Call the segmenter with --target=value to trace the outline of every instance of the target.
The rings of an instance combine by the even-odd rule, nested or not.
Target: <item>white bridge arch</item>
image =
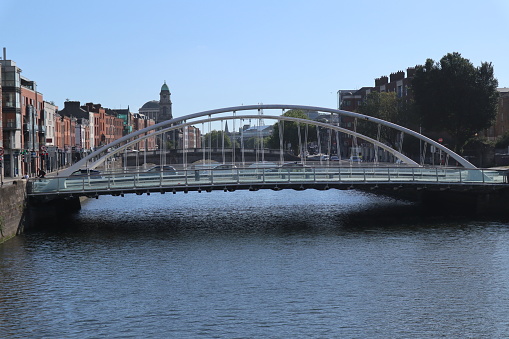
[[[331,124],[311,120],[288,117],[281,115],[268,115],[263,112],[269,110],[297,110],[327,113],[350,117],[388,127],[416,138],[442,151],[459,164],[468,169],[475,169],[476,167],[468,161],[443,145],[419,133],[404,127],[384,120],[361,114],[347,111],[313,106],[270,104],[262,104],[258,105],[237,106],[204,111],[165,121],[129,134],[91,153],[67,169],[60,172],[58,176],[67,176],[77,169],[86,167],[91,169],[97,167],[109,158],[118,154],[147,138],[152,137],[188,126],[212,122],[245,119],[268,119],[278,121],[289,121],[326,128],[364,140],[388,152],[401,161],[410,165],[419,166],[416,162],[400,152],[379,141],[355,131]],[[257,111],[259,114],[244,114],[250,111]],[[230,116],[220,116],[225,113],[231,113]]]

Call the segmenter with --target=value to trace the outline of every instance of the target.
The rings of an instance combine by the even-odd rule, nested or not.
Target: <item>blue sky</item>
[[[337,104],[336,90],[373,86],[374,78],[426,62],[427,57],[437,60],[449,52],[458,52],[478,66],[484,61],[492,62],[501,87],[509,87],[509,40],[506,33],[509,20],[509,0],[460,1],[407,1],[273,0],[242,1],[210,0],[158,0],[132,1],[100,0],[75,1],[63,0],[2,0],[0,7],[1,36],[0,47],[7,47],[7,58],[14,60],[23,71],[22,75],[36,82],[45,99],[62,107],[65,99],[99,103],[108,108],[129,108],[135,113],[146,101],[158,99],[161,86],[166,80],[172,94],[173,113],[176,117],[209,109],[250,104],[297,104],[335,108]]]

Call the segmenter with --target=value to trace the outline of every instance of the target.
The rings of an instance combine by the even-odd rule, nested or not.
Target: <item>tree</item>
[[[370,92],[359,108],[359,113],[377,118],[403,126],[408,127],[414,124],[414,117],[412,103],[406,101],[398,98],[395,92]],[[400,139],[400,132],[392,128],[380,126],[380,135],[378,135],[378,125],[374,123],[359,120],[357,131],[376,140],[383,142],[394,148]]]
[[[204,140],[205,147],[220,148],[223,146],[222,136],[224,136],[224,148],[228,148],[232,147],[232,143],[228,135],[227,135],[222,131],[218,131],[214,130],[204,135]]]
[[[311,129],[308,124],[298,123],[291,121],[284,121],[282,125],[283,143],[284,148],[288,143],[291,144],[291,149],[293,153],[298,155],[300,150],[300,145],[309,142],[318,140],[317,139],[315,126]],[[267,141],[270,147],[276,149],[280,148],[280,137],[279,122],[274,125],[273,133]],[[290,110],[283,114],[283,116],[296,118],[309,120],[308,116],[301,110]],[[300,135],[300,141],[299,138],[299,133]]]
[[[494,77],[494,71],[491,63],[484,62],[477,69],[468,59],[464,58],[457,52],[445,55],[439,62],[435,62],[431,59],[427,59],[425,64],[416,66],[416,71],[412,83],[412,89],[416,106],[419,111],[423,127],[430,130],[447,132],[452,138],[455,151],[461,151],[467,142],[478,132],[491,126],[496,115],[498,94],[497,90],[498,82]]]
[[[265,148],[267,145],[268,139],[269,137],[262,138],[258,137],[251,137],[244,142],[244,147],[249,149],[253,149],[261,147],[263,145]]]

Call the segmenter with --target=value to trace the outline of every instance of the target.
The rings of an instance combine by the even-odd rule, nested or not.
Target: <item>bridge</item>
[[[28,195],[32,200],[47,201],[57,198],[72,199],[80,196],[95,197],[102,195],[123,196],[130,193],[138,195],[156,193],[199,192],[271,189],[276,190],[287,189],[304,190],[309,188],[324,190],[332,188],[396,192],[402,190],[413,191],[491,193],[509,188],[505,171],[477,168],[465,159],[443,145],[421,134],[390,122],[353,112],[319,107],[292,105],[252,105],[225,108],[196,113],[166,121],[130,134],[95,151],[56,176],[40,179],[29,179]],[[279,147],[270,149],[260,133],[251,147],[247,147],[243,126],[248,123],[257,127],[274,126],[272,146],[276,143]],[[187,142],[192,125],[201,130],[201,148],[190,148]],[[319,115],[319,120],[298,119],[287,112],[296,110]],[[149,151],[146,147],[148,138],[157,138],[158,149]],[[309,155],[310,144],[317,155]],[[347,120],[353,128],[343,128]],[[227,133],[227,123],[235,133]],[[233,142],[228,146],[228,134]],[[213,146],[212,135],[217,136]],[[362,159],[356,155],[362,153]]]

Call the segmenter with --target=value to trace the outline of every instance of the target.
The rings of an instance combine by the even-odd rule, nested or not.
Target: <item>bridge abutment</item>
[[[53,199],[48,201],[41,201],[34,199],[29,199],[26,208],[26,215],[24,223],[25,227],[30,229],[38,227],[50,228],[55,227],[64,226],[66,220],[69,216],[81,210],[81,200],[86,198],[81,198],[77,196],[75,197],[70,197]]]
[[[26,209],[25,210],[26,200],[26,180],[16,180],[4,185],[0,189],[0,243],[9,239],[18,234],[22,233]]]

